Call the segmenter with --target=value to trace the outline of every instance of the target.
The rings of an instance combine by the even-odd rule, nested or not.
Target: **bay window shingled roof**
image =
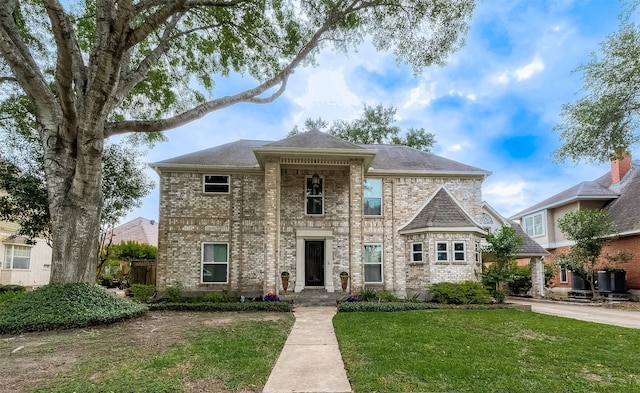
[[[435,194],[425,205],[417,215],[406,225],[400,231],[404,231],[433,228],[481,228],[453,199],[449,193],[442,187]]]

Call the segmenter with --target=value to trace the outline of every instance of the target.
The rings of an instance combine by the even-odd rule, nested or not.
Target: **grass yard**
[[[640,392],[640,330],[623,328],[509,309],[503,310],[457,310],[413,311],[389,313],[338,313],[334,318],[334,325],[352,389],[356,392],[492,392],[518,393],[523,392]]]
[[[295,321],[291,313],[233,313],[151,312],[142,317],[111,325],[51,332],[28,333],[17,336],[1,336],[0,358],[7,369],[0,388],[0,392],[180,392],[261,392]]]

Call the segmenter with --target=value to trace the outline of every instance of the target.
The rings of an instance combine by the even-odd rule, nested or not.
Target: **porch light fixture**
[[[311,178],[311,182],[314,189],[319,187],[320,185],[320,177],[317,172],[313,174]]]

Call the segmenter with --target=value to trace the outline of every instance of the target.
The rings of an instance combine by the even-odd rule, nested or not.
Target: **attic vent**
[[[348,159],[328,159],[318,158],[296,157],[280,157],[280,164],[294,164],[301,165],[299,164],[310,165],[319,165],[340,166],[344,166],[350,163]]]

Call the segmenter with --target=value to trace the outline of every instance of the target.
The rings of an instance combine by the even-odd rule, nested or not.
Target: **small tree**
[[[516,260],[516,256],[519,250],[519,246],[523,244],[524,240],[522,236],[518,235],[515,229],[508,225],[501,225],[503,226],[494,233],[490,233],[485,237],[489,246],[484,247],[483,252],[492,253],[495,257],[494,267],[491,270],[493,278],[495,279],[497,291],[503,291],[507,280],[509,277],[512,263]]]
[[[600,296],[595,286],[596,270],[603,248],[617,234],[608,213],[604,210],[581,209],[574,212],[570,212],[558,220],[559,228],[566,238],[575,242],[569,250],[559,255],[558,260],[559,265],[571,271],[573,275],[580,277],[589,283],[593,291],[593,300]]]

